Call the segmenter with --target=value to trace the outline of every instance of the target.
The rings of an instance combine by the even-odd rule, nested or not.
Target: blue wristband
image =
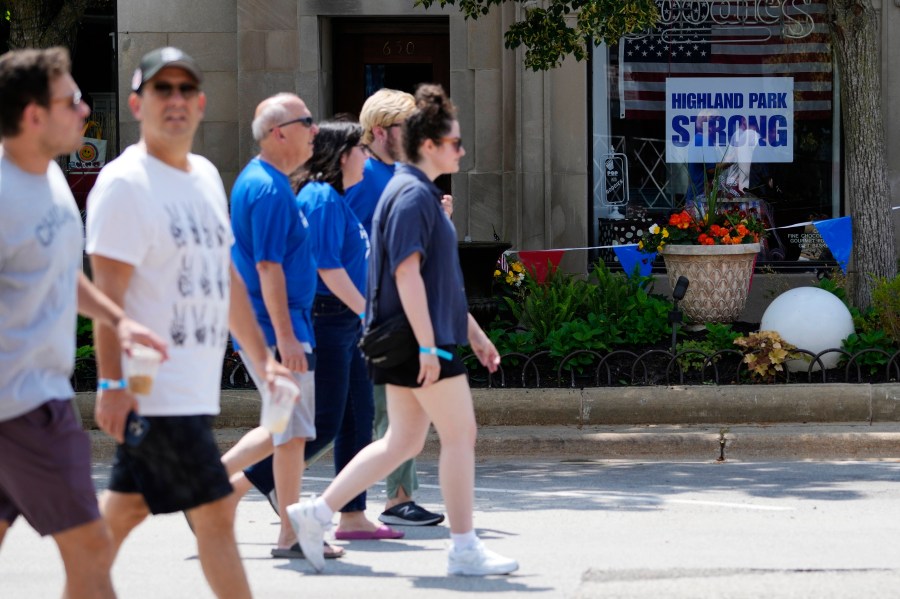
[[[426,354],[435,355],[442,359],[448,361],[452,361],[453,355],[449,351],[441,349],[437,347],[420,347],[419,350],[421,354]]]
[[[364,321],[366,316],[366,312],[364,311],[358,314],[358,315],[360,319]]]
[[[98,380],[98,391],[107,390],[120,390],[127,389],[128,385],[126,379],[106,379],[102,378]]]

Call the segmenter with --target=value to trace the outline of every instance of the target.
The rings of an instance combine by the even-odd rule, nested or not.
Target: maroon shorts
[[[70,400],[50,400],[32,411],[13,419],[0,422],[0,520],[12,523],[20,513],[40,535],[51,535],[94,521],[100,517],[91,472],[91,454],[89,438],[83,430]]]

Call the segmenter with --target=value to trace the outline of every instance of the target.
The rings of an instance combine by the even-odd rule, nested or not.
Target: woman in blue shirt
[[[486,549],[476,535],[473,528],[475,416],[465,368],[455,352],[455,346],[469,342],[481,363],[493,373],[500,363],[498,352],[468,311],[458,258],[456,230],[443,213],[441,205],[442,191],[432,182],[441,174],[458,172],[463,150],[455,108],[439,85],[422,85],[416,93],[417,110],[404,123],[404,145],[409,164],[401,165],[383,193],[373,220],[372,263],[369,270],[369,286],[374,288],[377,276],[378,298],[368,297],[367,310],[375,303],[379,314],[369,314],[369,321],[380,322],[403,311],[415,335],[418,351],[405,363],[390,369],[372,368],[374,382],[386,385],[390,427],[383,438],[367,446],[342,470],[320,498],[288,506],[288,512],[304,554],[317,571],[324,567],[322,540],[335,511],[358,492],[377,482],[401,463],[421,452],[431,422],[435,425],[441,441],[440,483],[447,509],[453,543],[448,556],[448,573],[468,575],[506,574],[519,568],[517,562]]]

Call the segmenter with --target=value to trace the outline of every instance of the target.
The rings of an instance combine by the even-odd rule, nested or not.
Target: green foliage
[[[533,331],[514,331],[508,332],[504,329],[500,328],[491,329],[486,332],[488,336],[494,344],[501,356],[512,353],[518,353],[529,355],[535,352],[538,348]],[[518,366],[520,362],[520,358],[513,357],[504,360],[504,363],[514,366]]]
[[[875,320],[888,339],[896,343],[900,342],[900,276],[889,279],[882,277],[876,279],[876,283],[872,293],[872,305]]]
[[[851,334],[843,343],[843,349],[849,353],[854,354],[870,349],[881,350],[887,353],[887,355],[877,352],[867,352],[857,357],[853,363],[861,368],[861,371],[870,374],[882,372],[894,353],[898,350],[897,344],[882,329],[869,332],[864,332]],[[843,355],[838,365],[845,366],[849,359]]]
[[[655,0],[549,0],[545,9],[540,3],[527,0],[415,0],[414,5],[428,8],[435,4],[445,7],[449,5],[457,6],[467,19],[476,19],[488,14],[492,7],[501,5],[507,2],[516,2],[524,6],[524,19],[513,23],[505,33],[505,46],[509,49],[525,46],[524,65],[535,71],[548,70],[559,66],[566,57],[571,55],[580,62],[589,56],[589,48],[596,43],[614,44],[625,35],[639,32],[655,26],[659,18],[659,12]]]
[[[570,322],[564,323],[562,327],[548,336],[545,344],[551,355],[559,365],[564,357],[576,351],[583,350],[603,351],[609,349],[608,342],[611,325],[614,328],[605,317],[599,315],[591,314],[587,321],[580,319]],[[565,366],[574,366],[582,373],[582,366],[589,364],[595,360],[588,354],[574,356]]]
[[[688,350],[698,350],[704,354],[690,353],[683,356],[678,359],[679,364],[683,371],[694,370],[701,370],[708,357],[720,351],[731,349],[735,349],[734,341],[742,335],[737,332],[733,331],[730,324],[710,323],[706,325],[708,335],[702,340],[687,340],[680,342],[676,345],[676,353]]]
[[[77,348],[75,352],[75,359],[88,358],[93,358],[95,354],[94,345],[82,345]]]
[[[93,322],[91,319],[78,315],[77,320],[76,331],[76,335],[79,339],[92,334]]]
[[[577,319],[582,311],[590,290],[586,282],[579,280],[568,274],[556,270],[549,273],[544,283],[540,284],[529,274],[525,280],[526,291],[523,298],[518,301],[508,297],[504,298],[515,321],[521,326],[532,331],[538,344],[543,344],[550,334],[560,329],[563,325]]]

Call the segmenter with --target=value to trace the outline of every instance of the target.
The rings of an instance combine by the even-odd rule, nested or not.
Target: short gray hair
[[[263,140],[272,128],[290,119],[290,113],[286,105],[289,101],[296,100],[300,98],[293,93],[281,92],[265,100],[266,105],[262,108],[252,121],[251,128],[254,141],[258,143]]]

